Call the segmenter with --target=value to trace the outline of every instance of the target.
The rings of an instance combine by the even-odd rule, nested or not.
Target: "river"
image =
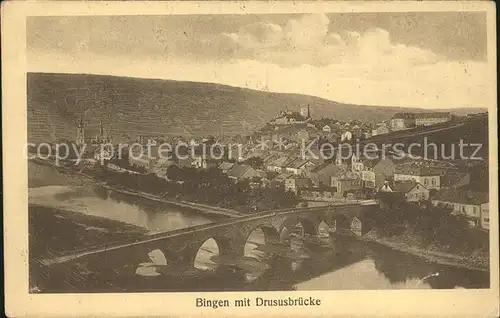
[[[334,290],[464,288],[489,288],[489,274],[481,272],[430,263],[424,260],[380,245],[329,234],[327,228],[320,229],[322,236],[320,245],[302,237],[299,226],[290,241],[290,248],[265,245],[263,231],[255,230],[246,243],[244,260],[230,266],[222,259],[218,258],[218,248],[213,240],[206,241],[198,253],[195,263],[196,271],[181,279],[167,270],[168,263],[160,251],[149,251],[150,262],[137,264],[134,276],[123,277],[103,287],[102,283],[87,284],[83,291],[115,292],[120,291],[191,291],[214,290]],[[52,211],[60,209],[79,215],[84,215],[122,222],[144,229],[146,233],[171,230],[218,221],[219,217],[208,216],[197,212],[108,191],[90,182],[62,174],[51,168],[30,163],[29,167],[30,203],[42,206]],[[64,286],[52,287],[45,290],[52,292],[71,290]],[[31,286],[43,293],[44,287]]]
[[[29,167],[29,201],[38,205],[52,207],[105,218],[142,227],[150,232],[175,230],[181,228],[208,223],[221,218],[214,216],[207,216],[191,210],[181,209],[171,205],[159,204],[143,198],[133,197],[123,194],[109,191],[96,185],[91,181],[78,176],[68,176],[49,167],[40,165],[30,162]]]

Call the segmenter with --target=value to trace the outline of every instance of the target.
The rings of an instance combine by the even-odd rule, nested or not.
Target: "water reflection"
[[[261,230],[257,230],[249,238],[245,247],[245,257],[239,260],[214,255],[218,250],[214,240],[207,247],[208,251],[200,250],[197,260],[197,268],[214,268],[206,265],[210,261],[221,266],[218,271],[211,271],[210,275],[199,273],[198,282],[210,280],[210,287],[194,282],[182,282],[182,290],[264,290],[350,290],[383,289],[480,288],[488,288],[488,274],[429,263],[420,259],[374,244],[369,244],[351,239],[333,236],[327,238],[331,243],[330,247],[323,247],[297,235],[290,238],[290,245],[265,242],[265,235]],[[181,290],[173,283],[167,290]],[[325,232],[322,238],[326,238]]]
[[[244,249],[244,256],[257,259],[258,260],[262,260],[266,257],[266,252],[258,247],[265,245],[265,240],[266,242],[264,231],[260,228],[253,230],[247,239]]]
[[[244,257],[250,259],[247,263],[251,268],[245,272],[245,278],[247,282],[252,282],[258,279],[268,268],[267,264],[264,263],[266,259],[270,254],[267,250],[260,248],[266,245],[266,236],[264,232],[260,227],[251,233],[247,239],[244,249]],[[267,242],[271,243],[270,237]]]
[[[199,249],[196,255],[194,263],[194,267],[201,270],[206,271],[213,271],[217,268],[217,264],[214,260],[213,256],[220,256],[220,251],[217,242],[213,238],[209,238],[211,239],[206,240]]]
[[[217,217],[208,217],[197,212],[184,209],[180,209],[174,206],[112,191],[102,187],[93,185],[85,185],[81,186],[49,186],[37,188],[32,188],[29,190],[30,198],[30,203],[71,211],[82,213],[92,216],[96,216],[118,221],[146,228],[152,232],[165,231],[169,231],[196,225],[209,223],[221,219]]]
[[[291,228],[284,228],[275,242],[266,241],[266,235],[262,229],[255,230],[249,237],[245,245],[243,258],[235,259],[220,256],[219,248],[215,240],[207,240],[198,251],[193,268],[181,268],[168,262],[168,257],[158,250],[148,252],[149,260],[133,265],[129,271],[126,265],[108,272],[94,272],[84,266],[76,272],[81,276],[85,276],[86,280],[70,283],[79,286],[78,290],[107,291],[206,291],[229,290],[331,290],[447,288],[489,288],[489,274],[430,263],[418,258],[378,245],[344,238],[335,234],[335,222],[330,226],[324,223],[319,224],[318,237],[309,235],[311,231],[300,222]],[[52,184],[62,180],[47,176],[43,170],[35,181],[30,179],[30,186],[39,186],[29,190],[30,203],[93,215],[141,226],[151,231],[167,231],[218,220],[189,211],[108,190],[104,188],[85,184]],[[52,279],[47,284],[63,281]],[[53,286],[54,290],[60,290],[61,286]],[[51,180],[51,184],[45,184],[44,180]],[[33,171],[30,164],[30,178]]]
[[[153,263],[140,263],[136,271],[136,275],[148,277],[155,276],[161,276],[161,275],[156,269],[156,265]]]

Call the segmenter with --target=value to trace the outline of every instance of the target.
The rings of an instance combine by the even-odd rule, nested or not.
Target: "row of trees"
[[[105,164],[105,166],[109,163],[113,164],[121,168],[128,170],[134,171],[142,174],[146,174],[147,173],[147,169],[145,167],[141,166],[134,165],[130,165],[128,157],[128,154],[126,154],[122,156],[115,157],[109,160],[105,160],[104,166]]]
[[[182,185],[182,192],[184,197],[191,201],[197,201],[217,205],[223,207],[236,209],[244,211],[249,211],[273,209],[291,207],[295,206],[299,201],[298,197],[292,191],[285,191],[283,187],[269,188],[260,187],[258,183],[251,187],[251,180],[244,179],[238,182],[233,181],[218,168],[212,168],[205,170],[201,170],[190,167],[186,167],[182,168],[172,164],[167,171],[167,177],[178,184]],[[252,180],[257,183],[258,180]]]
[[[249,212],[291,207],[295,206],[300,202],[296,194],[281,187],[272,188],[252,187],[249,180],[244,180],[235,183],[217,168],[213,168],[206,170],[200,170],[190,167],[182,168],[172,164],[167,171],[167,176],[169,180],[161,178],[154,174],[137,174],[111,171],[103,167],[92,172],[95,176],[111,185],[122,186],[132,189],[166,197],[170,199],[183,200],[234,209],[244,212]]]
[[[454,214],[452,208],[444,205],[420,204],[405,201],[403,197],[397,195],[392,193],[380,193],[376,196],[380,201],[383,208],[377,213],[374,216],[375,227],[382,231],[386,235],[400,235],[404,233],[410,233],[419,240],[423,248],[432,244],[444,246],[453,250],[472,251],[482,247],[484,243],[482,240],[473,239],[467,216],[463,214]]]

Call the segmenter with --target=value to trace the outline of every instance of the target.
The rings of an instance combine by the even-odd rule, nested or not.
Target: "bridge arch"
[[[243,254],[250,257],[257,258],[265,254],[265,251],[259,250],[260,246],[279,243],[280,241],[280,235],[275,227],[271,225],[267,224],[262,224],[256,226],[250,230],[244,239],[244,250]]]
[[[172,263],[174,263],[174,256],[170,253],[164,249],[156,248],[157,249],[150,250],[145,258],[144,262],[140,262],[135,266],[135,274],[139,276],[160,276],[163,269],[167,267]]]
[[[187,256],[192,267],[200,269],[205,270],[211,269],[217,267],[217,261],[212,258],[215,256],[220,256],[229,254],[231,250],[231,243],[228,238],[214,236],[216,237],[209,237],[204,240],[194,247],[192,250],[187,252],[192,254]]]
[[[333,219],[335,221],[335,225],[337,229],[350,229],[351,227],[352,217],[342,214],[337,214],[339,215],[335,215]]]
[[[282,242],[287,242],[290,238],[290,236],[291,232],[289,228],[285,226],[283,226],[279,234],[279,242],[284,243]]]
[[[329,236],[330,232],[331,225],[326,221],[324,220],[319,220],[317,227],[319,236]]]
[[[265,242],[277,242],[279,239],[279,234],[277,229],[273,226],[269,224],[261,224],[254,227],[250,230],[249,229],[248,233],[245,238],[245,242],[249,240],[247,239],[256,231],[260,230],[264,234]]]
[[[280,242],[285,242],[289,241],[291,234],[299,228],[301,228],[301,232],[300,236],[311,235],[313,236],[318,235],[318,221],[310,219],[306,217],[293,216],[286,219],[281,228],[279,232]]]

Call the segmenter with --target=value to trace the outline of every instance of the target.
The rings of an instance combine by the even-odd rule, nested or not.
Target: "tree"
[[[177,181],[182,180],[182,170],[179,166],[175,165],[170,165],[167,169],[167,171],[166,175],[169,179],[173,181]]]
[[[258,183],[260,184],[262,178],[258,176],[255,176],[251,178],[251,182],[254,183]]]
[[[252,168],[256,169],[260,169],[262,168],[264,163],[262,158],[253,156],[255,157],[251,157],[245,160],[244,163],[251,166]]]

